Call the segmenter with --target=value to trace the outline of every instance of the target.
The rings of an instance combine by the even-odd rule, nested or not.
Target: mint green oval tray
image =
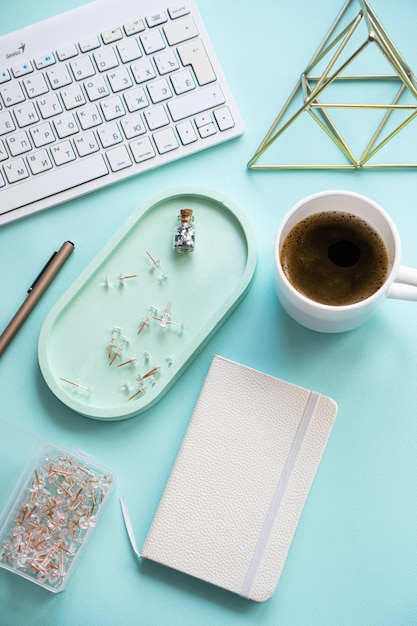
[[[119,420],[132,417],[144,411],[157,402],[170,388],[245,295],[253,277],[256,265],[256,249],[253,232],[247,219],[238,206],[220,193],[198,187],[180,187],[154,196],[139,207],[68,290],[47,316],[40,334],[38,352],[40,368],[47,385],[63,403],[84,416],[102,420]],[[173,234],[180,208],[192,208],[195,216],[196,245],[194,252],[179,254],[173,250]]]

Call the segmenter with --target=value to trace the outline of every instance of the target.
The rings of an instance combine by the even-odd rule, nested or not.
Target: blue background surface
[[[67,449],[85,449],[117,475],[118,485],[65,593],[56,595],[0,569],[0,625],[206,625],[373,625],[384,626],[417,624],[417,348],[417,303],[388,300],[369,324],[341,335],[323,335],[304,329],[289,318],[280,307],[274,292],[273,240],[282,215],[304,195],[337,187],[366,194],[381,204],[396,220],[403,244],[402,263],[417,267],[416,172],[411,170],[250,172],[245,167],[342,5],[337,0],[274,2],[200,0],[199,6],[246,124],[245,134],[237,140],[0,228],[0,327],[4,327],[25,296],[26,289],[50,255],[66,238],[75,242],[76,250],[0,361],[0,415]],[[137,418],[117,423],[102,423],[80,416],[61,404],[45,385],[37,364],[37,342],[41,326],[51,308],[134,210],[154,192],[187,183],[210,187],[231,197],[251,219],[258,246],[258,265],[251,291],[168,394],[159,403]],[[271,601],[258,605],[151,563],[138,563],[130,548],[120,512],[119,496],[126,495],[138,545],[143,541],[162,492],[212,358],[214,353],[331,396],[340,405],[337,420],[302,516],[277,591]],[[373,8],[411,66],[417,67],[417,4],[412,0],[392,2],[373,0]],[[0,31],[4,33],[82,3],[75,0],[12,1],[0,6]],[[416,143],[413,123],[400,139],[405,151]],[[327,143],[317,149],[325,154]]]

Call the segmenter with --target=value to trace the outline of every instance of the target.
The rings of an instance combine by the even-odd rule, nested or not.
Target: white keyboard
[[[243,125],[226,80],[194,1],[183,3],[165,1],[164,7],[153,0],[97,0],[79,8],[0,37],[0,225],[236,137],[243,132]]]

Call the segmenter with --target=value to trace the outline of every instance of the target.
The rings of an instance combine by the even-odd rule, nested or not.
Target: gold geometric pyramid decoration
[[[338,169],[415,168],[417,163],[413,162],[413,155],[405,162],[378,160],[401,131],[417,117],[417,82],[414,74],[390,38],[366,0],[347,0],[339,14],[252,158],[247,165],[251,169],[275,170],[280,169]],[[322,137],[322,130],[337,148],[333,151],[343,160],[335,162],[325,163],[316,160],[319,149],[315,138],[309,140],[315,150],[313,162],[273,164],[260,164],[260,160],[285,133],[307,115]],[[297,156],[293,153],[309,139],[305,132],[292,145],[286,158]],[[357,116],[357,120],[367,124],[365,130],[359,130],[359,123],[347,123],[346,112]],[[340,102],[338,96],[357,96],[359,91],[360,100]],[[348,133],[355,135],[360,145],[354,148]],[[375,71],[382,58],[383,72]],[[371,68],[364,67],[367,62]],[[370,114],[374,116],[371,123]]]

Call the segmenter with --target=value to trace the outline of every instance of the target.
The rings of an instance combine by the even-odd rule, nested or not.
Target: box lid
[[[34,461],[35,455],[39,450],[41,442],[39,436],[24,429],[10,421],[0,417],[0,529],[3,523],[11,502],[15,496]]]

